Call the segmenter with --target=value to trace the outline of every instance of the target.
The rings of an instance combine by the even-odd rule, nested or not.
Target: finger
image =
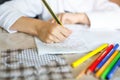
[[[54,23],[54,19],[51,19],[47,21],[51,22],[49,23]]]
[[[54,42],[52,41],[54,40],[49,39],[47,39],[45,40],[42,41],[49,44]]]
[[[52,18],[51,23],[55,23],[55,22]]]
[[[64,41],[67,37],[65,37],[60,31],[58,38],[60,41]]]
[[[72,31],[64,27],[59,27],[61,33],[66,37],[68,37],[72,32]]]
[[[56,43],[56,42],[60,42],[60,41],[55,35],[51,34],[49,37],[50,40]]]
[[[51,22],[52,23],[58,24],[56,20],[52,19]]]
[[[63,34],[59,33],[55,34],[57,35],[54,35],[57,40],[60,40],[58,41],[56,42],[61,42],[65,40],[66,38]]]
[[[57,39],[59,39],[61,42],[65,40],[66,38],[59,30],[57,34],[56,32],[56,35],[55,35]]]
[[[59,41],[64,41],[66,38],[61,32],[58,28],[59,27],[63,27],[61,26],[56,26],[56,30],[55,28],[54,31],[51,32],[51,35],[55,36],[58,40],[59,38]]]
[[[58,18],[62,23],[61,15],[59,15]]]
[[[63,15],[62,14],[58,16],[58,18],[60,21],[61,22],[64,24]]]
[[[53,42],[55,42],[56,43],[61,42],[54,34],[53,36]]]

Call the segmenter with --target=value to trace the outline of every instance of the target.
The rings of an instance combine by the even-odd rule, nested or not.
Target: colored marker
[[[104,71],[112,61],[116,56],[117,55],[119,51],[117,49],[113,54],[106,62],[96,73],[95,75],[98,79]]]
[[[103,59],[112,49],[114,47],[112,43],[107,49],[106,47],[106,50],[102,52],[102,54],[90,65],[87,71],[87,73],[90,73],[95,71],[95,69],[97,66]]]
[[[104,44],[102,45],[96,49],[91,52],[87,54],[81,58],[72,63],[72,67],[74,68],[78,66],[85,61],[91,57],[98,53],[104,49],[108,46],[108,44]]]
[[[76,80],[79,80],[87,71],[90,64],[92,64],[92,61],[96,60],[98,56],[100,56],[102,52],[103,54],[104,49],[100,54],[96,55],[96,58],[95,59],[91,59],[93,60],[89,62],[86,66],[86,67],[83,68],[81,72],[80,70],[80,73],[76,76]]]
[[[106,80],[108,74],[115,64],[118,60],[119,58],[120,60],[120,51],[117,55],[108,66],[102,74],[101,77],[102,80]]]
[[[107,78],[107,79],[111,79],[114,74],[116,71],[120,66],[120,58],[118,61],[114,66],[110,72],[108,73]]]
[[[115,51],[115,49],[116,51],[119,46],[119,44],[116,44],[114,47],[106,56],[98,65],[99,66],[97,66],[95,71],[99,70],[104,64],[111,56]]]
[[[79,80],[85,73],[87,69],[86,68],[84,69],[80,72],[76,78],[76,80]]]

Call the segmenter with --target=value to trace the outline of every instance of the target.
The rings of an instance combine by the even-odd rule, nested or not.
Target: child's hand
[[[63,23],[61,24],[75,24],[77,21],[75,15],[76,17],[76,14],[68,13],[62,13],[57,15],[58,19]],[[57,22],[53,19],[48,20],[53,23],[55,23]]]
[[[36,36],[42,41],[46,43],[55,43],[64,41],[71,33],[71,30],[68,29],[64,27],[59,25],[59,24],[52,23],[40,20],[26,17],[22,17],[20,18],[12,25],[10,29],[13,30],[14,30],[26,33],[32,35]]]
[[[37,32],[38,39],[39,37],[40,39],[41,40],[46,43],[55,43],[64,41],[71,33],[71,30],[68,29],[64,27],[57,24],[47,22],[45,23],[44,23],[42,27],[38,27]]]
[[[74,24],[78,23],[83,24],[89,24],[89,21],[87,15],[86,15],[83,13],[60,13],[62,14],[58,14],[57,16],[60,21],[64,24]],[[57,22],[53,19],[48,20],[52,23],[56,23]]]

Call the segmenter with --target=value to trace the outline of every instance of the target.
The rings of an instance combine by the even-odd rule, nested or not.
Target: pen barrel
[[[48,11],[57,23],[61,25],[62,26],[63,26],[62,22],[59,20],[55,14],[52,9],[49,5],[46,0],[42,0],[43,4],[44,4]]]
[[[119,51],[117,49],[114,53],[106,62],[96,73],[95,75],[96,77],[100,77],[101,75],[105,70],[112,61],[116,56],[117,54],[118,56]]]
[[[116,51],[119,46],[119,44],[116,44],[113,49],[109,52],[103,60],[98,64],[97,69],[97,70],[101,68],[105,63],[112,55],[115,51],[115,49]]]
[[[73,63],[72,64],[73,69],[74,68],[78,66],[85,61],[91,57],[98,53],[104,49],[108,46],[108,44],[104,44],[102,45],[96,49],[91,52],[87,54],[81,58],[77,60]]]
[[[114,46],[112,44],[107,48],[106,48],[98,58],[93,62],[89,68],[90,71],[93,72],[95,71],[95,69],[97,66],[104,58],[112,49]]]
[[[107,75],[113,67],[118,60],[119,60],[120,56],[120,51],[116,56],[108,66],[102,74],[101,77],[101,79],[106,79]]]
[[[108,73],[107,78],[107,79],[111,79],[112,77],[119,67],[120,62],[120,58],[118,61],[114,66],[110,72]]]

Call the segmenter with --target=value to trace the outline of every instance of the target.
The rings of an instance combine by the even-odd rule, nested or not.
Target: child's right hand
[[[64,41],[71,33],[71,30],[68,29],[62,26],[61,26],[58,24],[46,22],[44,22],[42,27],[38,27],[40,26],[38,24],[37,31],[37,35],[39,39],[46,43],[56,43]]]
[[[59,24],[47,22],[40,20],[26,17],[22,17],[20,18],[12,25],[10,29],[13,30],[22,32],[32,35],[36,36],[42,41],[46,43],[55,43],[64,41],[71,33],[71,30],[68,29],[64,27],[59,25]]]

